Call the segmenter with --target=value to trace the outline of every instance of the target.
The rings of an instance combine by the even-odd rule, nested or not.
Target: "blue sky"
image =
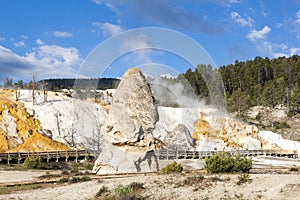
[[[45,0],[0,0],[0,84],[7,76],[16,80],[30,80],[33,74],[39,79],[57,77],[76,77],[80,71],[80,65],[96,46],[110,37],[130,29],[146,27],[160,27],[175,30],[191,38],[201,45],[211,57],[217,66],[233,63],[237,60],[243,60],[252,59],[256,56],[273,58],[281,56],[289,56],[300,53],[300,0],[267,0],[263,1],[251,0],[154,0],[150,1],[142,0]],[[108,67],[104,74],[99,74],[97,70],[87,76],[100,77],[98,76],[120,77],[129,67],[146,65],[151,62],[160,64],[180,73],[193,66],[177,56],[165,52],[150,50],[145,50],[125,55],[118,59]],[[130,42],[134,46],[147,41],[147,37],[137,41],[134,37]]]

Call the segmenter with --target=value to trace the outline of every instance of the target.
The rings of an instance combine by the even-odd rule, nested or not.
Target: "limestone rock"
[[[206,120],[205,119],[206,115],[202,112],[200,112],[200,117],[197,121],[196,119],[195,126],[196,130],[194,134],[193,133],[193,138],[198,140],[202,140],[200,139],[207,135],[210,129],[210,125],[208,121]]]
[[[159,169],[158,163],[156,159],[155,155],[153,151],[145,152],[136,152],[128,151],[124,148],[113,145],[109,143],[105,143],[101,152],[99,156],[94,165],[93,172],[98,174],[98,175],[102,174],[119,173],[128,173],[145,172],[149,172],[158,171]]]
[[[195,128],[196,130],[193,136],[197,141],[197,149],[203,149],[207,150],[212,149],[224,150],[239,149],[261,149],[263,145],[258,136],[258,128],[253,125],[249,125],[231,117],[225,116],[220,116],[216,115],[208,116],[204,113],[200,113],[200,118],[195,121]]]
[[[152,95],[150,87],[140,69],[136,68],[132,68],[125,73],[117,89],[114,94],[112,103],[107,123],[107,132],[106,139],[112,144],[124,146],[128,145],[148,148],[149,144],[153,139],[152,132],[154,130],[155,124],[158,120],[158,114],[154,99]]]
[[[168,133],[164,140],[164,141],[168,146],[168,148],[187,148],[189,149],[193,147],[193,140],[190,134],[190,132],[188,128],[184,125],[182,124],[178,124],[176,128],[171,132]]]
[[[124,75],[119,85],[114,94],[106,125],[106,132],[104,138],[104,142],[101,153],[95,163],[93,172],[98,174],[115,173],[149,172],[158,170],[158,164],[153,151],[157,143],[152,134],[155,124],[158,120],[158,114],[154,99],[152,95],[150,87],[140,69],[134,68],[128,70]]]
[[[65,150],[69,150],[69,147],[53,140],[47,137],[43,133],[45,132],[40,123],[40,121],[29,114],[24,106],[24,104],[20,102],[15,100],[13,91],[5,90],[0,90],[0,152],[15,152],[42,151]]]

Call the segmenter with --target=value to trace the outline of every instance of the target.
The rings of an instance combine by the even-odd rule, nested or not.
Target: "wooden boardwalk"
[[[0,153],[0,162],[4,162],[8,164],[13,163],[21,163],[28,157],[32,156],[32,155],[41,157],[44,160],[48,162],[52,161],[56,161],[57,162],[62,160],[68,162],[69,160],[73,160],[77,162],[79,160],[86,159],[95,158],[95,154],[93,152],[86,150],[72,150],[70,151],[55,151],[35,152],[25,152],[5,153]]]
[[[163,148],[154,152],[158,160],[164,160],[187,159],[203,159],[206,157],[210,157],[214,154],[224,152],[231,156],[236,156],[236,155],[252,157],[255,156],[262,156],[285,157],[297,159],[298,157],[297,151],[261,150],[246,150],[224,151],[203,151],[181,150],[172,150]],[[26,152],[4,153],[0,153],[0,162],[9,164],[12,163],[22,163],[28,157],[32,156],[32,155],[36,156],[40,156],[44,161],[50,162],[54,162],[63,161],[67,162],[71,160],[77,162],[84,159],[96,159],[96,153],[92,151],[84,150],[73,150],[71,151],[56,151],[34,152]]]
[[[177,150],[160,149],[160,150],[155,152],[156,155],[159,160],[164,160],[185,159],[203,159],[206,157],[210,157],[214,154],[220,153],[223,152],[227,153],[230,156],[236,156],[236,155],[252,157],[255,156],[268,156],[279,157],[298,158],[298,156],[297,151],[286,151],[280,150],[282,151],[276,150],[245,150],[225,151],[201,151],[181,150]]]

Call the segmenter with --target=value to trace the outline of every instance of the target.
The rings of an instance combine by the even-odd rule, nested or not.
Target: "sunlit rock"
[[[93,171],[98,174],[109,173],[138,172],[158,171],[158,165],[153,151],[157,145],[157,140],[153,137],[152,133],[158,120],[158,115],[156,105],[149,86],[145,78],[140,69],[132,68],[125,73],[117,89],[114,94],[112,103],[107,122],[104,145],[100,154],[95,164]]]

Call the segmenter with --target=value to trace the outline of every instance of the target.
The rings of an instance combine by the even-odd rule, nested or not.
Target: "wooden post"
[[[79,157],[77,149],[76,150],[75,160],[76,164],[78,161],[78,157]]]
[[[20,164],[21,158],[20,152],[18,152],[18,164]]]
[[[47,152],[47,162],[49,162],[51,158],[49,152]]]
[[[56,155],[56,162],[60,161],[59,160],[59,155],[57,150]]]
[[[166,152],[167,150],[167,161],[169,158],[169,153],[167,148]]]
[[[86,148],[85,153],[85,160],[88,160],[88,152]]]
[[[67,151],[66,154],[65,162],[68,162],[69,155]]]
[[[11,157],[9,153],[8,152],[7,159],[7,163],[9,166],[11,158]]]

